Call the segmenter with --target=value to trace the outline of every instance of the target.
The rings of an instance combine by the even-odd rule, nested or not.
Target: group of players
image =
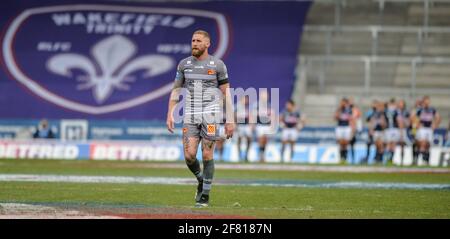
[[[419,155],[425,164],[429,164],[430,152],[430,147],[433,142],[433,132],[440,125],[441,118],[436,109],[430,105],[430,97],[425,96],[416,100],[411,110],[407,110],[405,101],[392,99],[388,102],[384,102],[376,100],[373,101],[371,109],[363,116],[358,107],[354,105],[353,100],[345,98],[341,99],[339,106],[335,113],[335,120],[337,121],[336,134],[336,140],[340,147],[340,155],[341,163],[346,163],[348,148],[349,144],[352,154],[352,159],[354,159],[354,146],[357,135],[361,133],[363,128],[362,123],[364,117],[368,125],[368,136],[366,157],[361,161],[366,164],[369,160],[370,149],[372,144],[376,145],[375,163],[379,164],[384,163],[391,164],[393,160],[394,152],[397,145],[401,145],[401,166],[403,163],[405,145],[411,145],[413,150],[413,166],[418,164]]]
[[[238,102],[235,108],[235,114],[237,125],[236,134],[237,132],[237,141],[239,161],[244,162],[249,162],[249,151],[255,135],[258,146],[258,159],[261,163],[265,162],[265,154],[269,136],[279,131],[275,124],[270,124],[276,120],[277,115],[272,110],[269,103],[264,107],[258,108],[258,103],[250,103],[249,96],[244,96]],[[306,123],[306,118],[298,109],[293,100],[288,100],[283,110],[279,115],[279,119],[281,130],[281,162],[284,162],[285,151],[290,148],[289,157],[291,161],[294,153],[294,146],[298,139],[299,133]],[[217,141],[216,147],[219,157],[220,162],[223,157],[224,145],[225,139],[221,139]],[[268,102],[268,96],[264,91],[260,96],[260,101]]]
[[[336,140],[339,146],[339,157],[341,163],[347,163],[349,147],[351,154],[351,159],[355,161],[355,152],[354,147],[357,137],[363,132],[363,121],[367,122],[368,134],[366,156],[361,160],[361,164],[368,164],[371,146],[374,145],[376,149],[374,160],[377,164],[385,163],[392,164],[396,146],[401,146],[401,166],[404,162],[405,146],[412,145],[413,165],[417,165],[419,156],[425,164],[429,164],[430,152],[430,147],[433,143],[433,132],[439,126],[441,118],[436,109],[430,105],[430,96],[425,96],[416,100],[414,106],[408,110],[405,101],[392,99],[387,102],[374,100],[371,107],[364,115],[351,98],[342,98],[335,113],[335,118],[337,125],[335,130]],[[272,116],[271,112],[259,112],[256,104],[250,104],[248,97],[243,97],[240,103],[242,107],[236,106],[237,137],[239,161],[248,162],[248,153],[255,134],[258,145],[258,156],[259,162],[265,162],[265,151],[269,134],[274,134],[267,123],[274,119],[267,119],[263,122],[261,115]],[[305,117],[300,112],[293,101],[289,100],[280,114],[281,140],[281,162],[284,162],[285,151],[289,148],[291,161],[294,153],[294,146],[297,141],[299,133],[305,124]],[[222,160],[225,139],[217,141],[216,149],[219,156],[219,161]],[[255,123],[251,119],[252,115],[257,118]]]

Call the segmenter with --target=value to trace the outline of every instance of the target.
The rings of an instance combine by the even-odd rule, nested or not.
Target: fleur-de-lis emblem
[[[72,77],[72,69],[81,69],[85,74],[78,77],[76,81],[83,82],[77,86],[77,90],[85,90],[92,89],[94,98],[99,105],[109,98],[114,89],[123,90],[130,90],[128,83],[135,81],[134,77],[129,75],[138,70],[145,70],[143,77],[145,78],[155,76],[166,72],[174,66],[174,60],[168,56],[160,55],[146,55],[138,57],[130,61],[137,51],[135,44],[125,37],[120,35],[114,35],[100,41],[93,46],[91,51],[94,61],[83,55],[74,53],[63,53],[55,55],[47,61],[47,67],[51,72],[68,77]]]

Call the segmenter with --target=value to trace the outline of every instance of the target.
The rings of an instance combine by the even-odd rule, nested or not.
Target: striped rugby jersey
[[[218,113],[222,111],[221,103],[221,98],[218,97],[217,91],[220,85],[228,83],[228,76],[227,69],[223,61],[213,56],[209,55],[205,60],[199,60],[193,56],[188,57],[180,61],[177,68],[174,88],[182,87],[186,89],[186,95],[185,118],[190,117],[192,121],[195,115],[200,115],[208,113]],[[196,119],[194,123],[200,123]],[[215,91],[210,89],[216,89]]]

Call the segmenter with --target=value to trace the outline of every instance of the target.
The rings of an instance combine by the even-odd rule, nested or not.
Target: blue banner
[[[175,75],[177,62],[190,55],[190,44],[192,33],[199,28],[210,32],[212,40],[210,54],[223,59],[228,69],[231,86],[235,88],[280,88],[280,104],[284,103],[291,95],[294,83],[294,74],[301,31],[310,2],[212,2],[190,3],[118,3],[95,1],[7,0],[2,3],[0,22],[2,30],[2,61],[4,67],[0,71],[0,118],[54,118],[121,119],[148,120],[165,118],[168,97]]]

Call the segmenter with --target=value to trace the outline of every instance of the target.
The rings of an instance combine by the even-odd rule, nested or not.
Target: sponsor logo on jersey
[[[215,135],[216,133],[216,126],[213,124],[208,124],[207,127],[207,135]]]

